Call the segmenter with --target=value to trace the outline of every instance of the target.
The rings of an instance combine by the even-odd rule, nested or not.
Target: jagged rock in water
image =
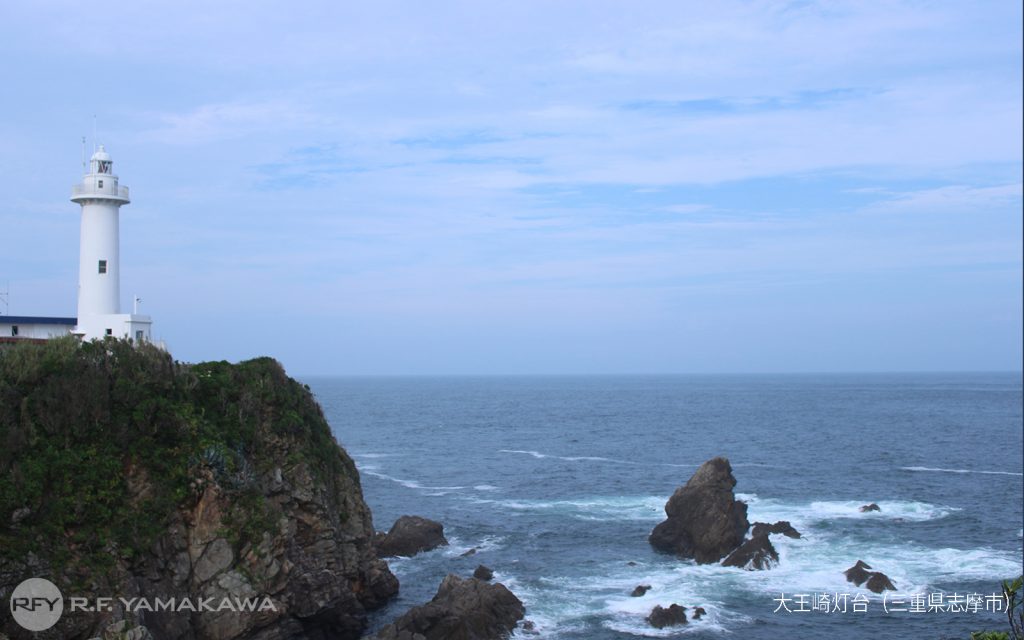
[[[769,569],[778,563],[779,557],[767,534],[762,533],[745,542],[722,561],[722,565],[742,568],[748,570],[760,570]]]
[[[866,582],[870,576],[872,567],[861,560],[858,560],[855,565],[846,570],[844,574],[848,582],[855,584],[856,586],[860,586]]]
[[[863,585],[875,593],[881,593],[884,591],[896,591],[896,585],[894,585],[887,575],[881,571],[872,571],[870,576],[867,580],[867,584]]]
[[[376,534],[375,543],[378,554],[382,557],[401,556],[410,557],[422,552],[431,550],[441,546],[447,546],[448,542],[443,533],[443,525],[438,522],[418,516],[402,515],[386,534]]]
[[[801,534],[787,521],[778,521],[773,524],[758,522],[753,523],[751,530],[751,538],[755,538],[762,534],[781,534],[794,539],[801,539]]]
[[[864,512],[881,511],[880,507],[875,503],[869,503],[871,504],[864,505],[859,508],[859,512]]]
[[[687,624],[686,608],[677,604],[673,604],[666,608],[659,605],[654,608],[647,619],[651,626],[660,629],[671,626],[677,626]]]
[[[523,619],[525,612],[523,604],[504,585],[487,583],[473,578],[463,579],[449,574],[443,581],[433,599],[428,603],[411,609],[394,622],[380,630],[374,638],[378,640],[411,640],[415,638],[427,640],[498,640],[507,638],[518,622]]]
[[[637,585],[631,593],[631,597],[641,597],[644,595],[652,588],[651,585]]]
[[[48,507],[31,500],[31,513],[8,529],[0,525],[0,592],[7,593],[28,576],[46,576],[63,590],[84,597],[110,596],[198,602],[207,598],[216,607],[225,599],[253,599],[258,611],[67,612],[46,637],[80,640],[114,634],[177,640],[281,640],[300,637],[356,640],[365,629],[367,611],[381,606],[398,591],[398,581],[374,552],[372,516],[363,499],[357,467],[336,441],[309,390],[287,376],[278,363],[266,357],[233,365],[223,362],[183,365],[158,348],[115,340],[88,343],[54,340],[20,356],[47,363],[32,376],[10,385],[11,366],[0,352],[0,431],[8,436],[0,452],[0,482],[27,496],[34,491],[22,469],[43,459]],[[79,505],[82,515],[58,537],[41,535],[59,524],[69,505]],[[14,620],[0,618],[0,636],[22,637]],[[8,503],[0,502],[0,524],[13,521]],[[20,436],[25,425],[46,424],[29,439]],[[89,482],[61,483],[73,477],[90,478]]]
[[[473,574],[473,577],[479,580],[486,581],[490,581],[494,575],[492,570],[484,565],[480,564],[475,570]]]
[[[692,558],[703,564],[717,562],[741,545],[749,525],[747,518],[747,505],[741,501],[736,500],[733,492],[736,482],[727,459],[719,457],[706,462],[698,469],[684,486],[677,489],[665,505],[667,519],[655,527],[649,538],[649,542],[656,550],[686,558]]]
[[[896,590],[895,586],[885,574],[880,572],[872,572],[865,585],[869,590],[875,593],[881,593],[886,590]]]
[[[845,571],[844,574],[848,581],[858,586],[863,586],[875,593],[881,593],[886,590],[896,590],[896,588],[888,576],[881,572],[871,571],[872,567],[859,559],[856,564]]]
[[[693,620],[698,620],[706,614],[706,610],[702,607],[695,607],[692,617]]]

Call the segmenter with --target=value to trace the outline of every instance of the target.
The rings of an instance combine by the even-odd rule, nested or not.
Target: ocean
[[[445,574],[469,575],[482,563],[523,601],[538,633],[515,632],[517,638],[603,640],[650,637],[741,638],[969,638],[971,630],[1007,628],[997,595],[1000,581],[1021,574],[1024,489],[1021,374],[968,374],[391,377],[307,377],[337,437],[357,463],[377,530],[386,530],[403,513],[442,521],[451,546],[389,563],[402,584],[400,597],[373,617],[374,629],[431,598]],[[663,504],[703,461],[716,456],[728,457],[751,522],[788,520],[804,535],[801,539],[771,536],[781,561],[769,571],[755,571],[696,564],[652,551],[646,537],[664,517]],[[846,582],[842,572],[859,559],[890,576],[898,590],[885,598]],[[644,620],[654,605],[703,606],[708,615],[681,628],[655,630]],[[641,583],[653,587],[643,598],[629,595]],[[882,510],[863,514],[858,507],[873,501]]]

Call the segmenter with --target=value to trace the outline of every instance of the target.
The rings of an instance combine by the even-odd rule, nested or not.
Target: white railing
[[[100,188],[92,185],[80,184],[72,185],[72,197],[87,196],[109,196],[127,200],[129,199],[129,188],[124,186],[118,187],[113,186]]]

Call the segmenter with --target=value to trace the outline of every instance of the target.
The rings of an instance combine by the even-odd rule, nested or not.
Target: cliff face
[[[57,625],[32,637],[7,615],[0,619],[0,633],[15,638],[86,638],[123,632],[132,637],[233,639],[238,638],[358,638],[366,625],[366,613],[397,593],[398,582],[372,549],[374,530],[353,462],[334,440],[320,410],[306,388],[287,377],[275,360],[259,359],[233,365],[221,362],[187,366],[176,363],[165,352],[115,341],[82,345],[62,340],[41,346],[27,345],[0,351],[0,595],[4,602],[22,579],[39,576],[56,583],[65,597],[65,611]],[[106,611],[69,611],[69,598],[113,597]],[[150,611],[146,604],[173,599],[177,610]],[[238,598],[255,602],[254,611],[238,611]],[[187,598],[198,611],[179,606]]]

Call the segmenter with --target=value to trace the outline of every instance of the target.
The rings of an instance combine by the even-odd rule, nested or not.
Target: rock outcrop
[[[870,591],[879,594],[887,590],[895,591],[897,589],[888,576],[880,572],[872,572],[865,585]]]
[[[781,534],[794,539],[801,539],[801,534],[787,521],[778,521],[773,524],[758,522],[753,523],[751,530],[751,538],[755,538],[763,534]]]
[[[447,546],[448,542],[443,533],[443,525],[439,522],[418,516],[402,515],[387,533],[377,533],[375,543],[378,555],[385,557],[399,556],[410,557],[422,552],[429,551],[441,546]]]
[[[748,570],[762,570],[769,569],[778,563],[779,557],[767,534],[761,533],[746,541],[723,560],[721,564],[725,566],[737,567]]]
[[[461,579],[453,575],[448,575],[441,584],[435,596],[430,602],[412,609],[379,631],[374,638],[378,640],[499,640],[508,637],[519,621],[523,619],[526,610],[520,600],[501,584],[491,584],[471,578]]]
[[[642,597],[652,588],[651,585],[637,585],[630,594],[631,597]]]
[[[855,565],[846,570],[844,574],[848,582],[855,584],[856,586],[860,586],[866,582],[870,575],[871,566],[861,560],[858,560]]]
[[[727,459],[719,457],[706,462],[698,469],[684,486],[677,489],[665,505],[667,519],[655,527],[649,537],[649,542],[656,550],[686,558],[692,558],[701,564],[717,562],[741,545],[749,527],[746,504],[736,499],[733,492],[736,482]]]
[[[481,564],[474,570],[473,577],[479,580],[486,581],[490,581],[494,576],[493,570],[486,566]]]
[[[881,511],[880,507],[875,503],[869,503],[871,504],[864,505],[859,508],[859,512],[864,512]]]
[[[367,611],[381,606],[398,591],[398,581],[374,552],[372,516],[363,499],[357,467],[336,441],[308,389],[286,376],[278,362],[264,358],[233,365],[223,362],[182,365],[157,348],[114,340],[79,344],[73,338],[0,354],[0,432],[7,435],[0,452],[0,482],[12,490],[0,493],[0,593],[7,593],[27,577],[48,576],[67,596],[210,602],[216,610],[130,611],[116,604],[111,612],[66,612],[57,625],[38,637],[77,640],[116,633],[173,640],[212,639],[359,638],[366,625]],[[11,619],[0,620],[0,634],[20,639],[25,633]],[[253,601],[253,611],[238,611],[237,598]],[[29,515],[11,519],[12,514],[25,508]]]
[[[656,606],[647,619],[651,626],[660,629],[671,626],[677,626],[687,624],[686,608],[677,604],[672,604],[668,607]]]
[[[863,586],[875,593],[881,593],[886,590],[896,590],[896,588],[888,576],[881,572],[871,571],[872,567],[859,559],[855,565],[846,570],[844,574],[848,581],[858,586]]]

